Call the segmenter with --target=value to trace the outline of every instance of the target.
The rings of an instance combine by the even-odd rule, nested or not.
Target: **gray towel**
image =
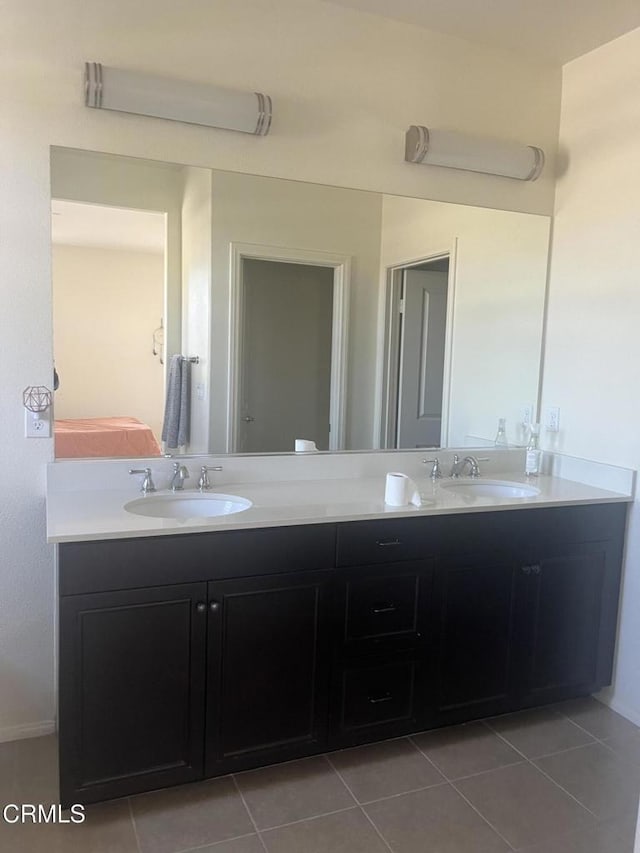
[[[174,449],[189,443],[190,390],[191,363],[179,355],[173,355],[170,360],[162,436],[162,441],[166,442],[167,448]]]

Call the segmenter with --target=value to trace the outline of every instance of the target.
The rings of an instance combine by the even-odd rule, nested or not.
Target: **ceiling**
[[[125,249],[149,252],[164,252],[165,238],[165,214],[161,212],[122,208],[54,199],[52,203],[52,243],[57,244],[92,247]]]
[[[561,65],[633,29],[640,26],[640,0],[518,0],[325,0],[339,5],[420,26],[496,48],[515,51],[536,62]]]

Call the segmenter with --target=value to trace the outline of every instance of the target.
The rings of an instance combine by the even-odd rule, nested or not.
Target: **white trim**
[[[425,256],[396,263],[385,268],[382,275],[379,297],[377,343],[376,392],[374,404],[374,424],[373,449],[380,448],[388,431],[386,421],[389,409],[389,384],[384,372],[389,370],[389,353],[386,352],[390,319],[388,315],[388,293],[394,282],[394,275],[398,270],[403,270],[446,257],[449,261],[443,378],[443,389],[441,435],[442,448],[450,445],[449,429],[450,425],[451,397],[455,299],[457,272],[458,237],[454,237],[451,247]]]
[[[330,423],[329,450],[344,450],[346,441],[346,413],[348,330],[350,299],[351,257],[313,250],[237,242],[230,242],[230,259],[228,345],[226,453],[236,453],[237,421],[241,347],[241,333],[243,314],[242,285],[242,262],[244,258],[328,267],[334,269],[330,403]]]
[[[12,726],[0,727],[0,743],[29,738],[53,734],[56,730],[56,726],[55,721],[43,721],[38,723],[26,724]]]

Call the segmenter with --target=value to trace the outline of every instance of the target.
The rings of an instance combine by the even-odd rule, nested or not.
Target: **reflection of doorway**
[[[344,448],[346,359],[349,287],[349,258],[326,253],[244,244],[232,244],[228,445],[229,452],[276,452],[293,450],[295,438],[312,439],[320,450]]]
[[[448,318],[450,314],[449,273],[449,255],[390,269],[387,305],[387,340],[385,412],[382,440],[382,447],[399,448],[441,447],[445,442],[446,431],[445,392],[445,377],[448,371]]]
[[[238,452],[257,452],[292,451],[296,437],[315,440],[318,449],[327,450],[329,445],[332,317],[333,313],[333,268],[245,258],[242,265],[242,299],[244,307],[241,340],[240,377],[240,416],[238,428]]]

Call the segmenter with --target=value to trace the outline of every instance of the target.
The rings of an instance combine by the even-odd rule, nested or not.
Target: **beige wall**
[[[52,458],[52,441],[25,439],[21,392],[27,384],[51,384],[52,346],[50,276],[49,146],[58,145],[504,208],[548,213],[552,207],[560,82],[559,71],[526,64],[515,54],[501,53],[419,28],[364,15],[317,0],[193,0],[187,4],[166,0],[57,0],[32,0],[3,7],[0,64],[2,187],[0,195],[0,285],[3,305],[0,333],[7,356],[0,361],[1,445],[11,449],[3,469],[3,482],[13,499],[0,503],[3,560],[0,589],[0,738],[47,729],[54,717],[53,635],[54,591],[53,548],[45,543],[44,512],[45,463]],[[251,90],[263,90],[274,96],[275,114],[271,136],[263,138],[84,108],[80,75],[86,60]],[[541,145],[548,153],[549,167],[543,179],[532,185],[491,177],[408,165],[403,162],[403,135],[408,124],[421,122]]]
[[[640,266],[640,171],[637,166],[640,149],[640,113],[637,93],[640,88],[640,28],[565,66],[560,140],[564,165],[558,183],[544,364],[543,405],[561,407],[561,431],[554,446],[567,453],[632,468],[640,467],[640,397],[638,392],[640,371],[640,288],[638,282]],[[618,709],[640,724],[640,514],[637,501],[632,507],[626,557],[617,662],[611,700]],[[551,436],[542,434],[549,447]]]
[[[181,217],[183,169],[175,164],[128,158],[115,158],[92,152],[61,148],[51,150],[51,194],[54,198],[126,208],[164,212],[166,216],[166,288],[164,309],[166,353],[179,352],[181,337]]]
[[[374,410],[377,297],[382,199],[378,194],[215,171],[213,181],[212,368],[211,448],[215,451],[224,451],[228,411],[226,405],[228,390],[227,368],[229,304],[230,244],[235,242],[266,245],[289,249],[322,252],[351,257],[351,282],[348,351],[346,449],[371,448]]]
[[[383,202],[381,261],[382,269],[441,253],[451,252],[455,275],[451,372],[448,431],[442,442],[449,446],[463,446],[469,437],[492,440],[495,436],[498,417],[506,417],[510,442],[523,443],[520,427],[522,406],[537,404],[549,239],[550,219],[545,217],[387,196]],[[386,278],[384,274],[381,286],[381,317],[383,312]]]
[[[162,317],[164,292],[164,256],[160,253],[115,249],[54,245],[52,260],[53,292],[54,353],[61,384],[55,396],[55,418],[76,418],[118,416],[136,417],[150,426],[159,441],[161,435],[164,401],[164,371],[159,359],[152,352],[152,336]]]
[[[191,366],[192,391],[191,395],[189,452],[207,452],[209,446],[211,377],[210,379],[212,251],[212,170],[189,167],[184,169],[184,179],[182,213],[182,353],[190,357],[197,356],[200,362]]]

